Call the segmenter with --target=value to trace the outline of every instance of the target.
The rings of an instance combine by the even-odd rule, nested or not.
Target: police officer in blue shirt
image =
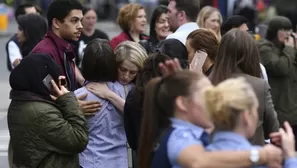
[[[211,151],[230,150],[250,150],[255,155],[252,159],[256,159],[257,152],[260,147],[252,145],[247,139],[251,138],[253,137],[257,127],[258,115],[258,106],[259,106],[257,98],[251,86],[246,82],[244,78],[240,78],[236,79],[230,79],[223,82],[214,88],[208,89],[205,93],[205,103],[207,111],[210,115],[217,131],[214,135],[212,144],[207,147],[207,150]],[[291,128],[287,122],[284,126],[287,131],[287,133],[283,130],[280,131],[283,139],[283,149],[285,156],[284,168],[290,168],[297,167],[297,159],[295,155],[295,144],[294,135]],[[215,94],[218,99],[212,98]]]
[[[205,111],[203,105],[203,91],[212,86],[209,80],[204,75],[186,70],[174,73],[163,78],[156,78],[149,82],[145,91],[144,108],[144,115],[142,123],[142,127],[138,154],[141,168],[163,168],[194,167],[198,165],[201,167],[247,167],[252,166],[254,162],[265,163],[273,163],[280,164],[281,160],[281,150],[275,147],[269,146],[257,151],[259,156],[257,160],[250,160],[251,153],[250,150],[237,152],[208,152],[204,150],[204,146],[208,144],[208,135],[204,128],[212,128],[212,123]]]

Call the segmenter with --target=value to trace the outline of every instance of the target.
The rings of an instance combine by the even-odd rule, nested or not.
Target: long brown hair
[[[215,85],[232,76],[232,74],[236,73],[237,69],[240,69],[244,73],[256,77],[261,77],[260,61],[260,57],[259,50],[255,41],[249,33],[236,29],[229,31],[226,35],[223,36],[217,54],[217,60],[214,66],[213,72],[210,76],[211,80]]]
[[[145,90],[144,106],[144,114],[142,123],[138,155],[139,153],[140,168],[146,168],[150,167],[151,155],[153,151],[154,146],[162,130],[163,131],[171,125],[170,118],[174,116],[175,106],[175,101],[178,96],[190,96],[192,91],[194,87],[196,87],[195,83],[204,77],[202,74],[198,74],[187,70],[184,70],[164,78],[156,78],[150,81],[147,86]]]
[[[219,42],[215,34],[212,30],[201,28],[190,33],[187,38],[190,42],[191,47],[195,49],[196,51],[201,50],[205,50],[205,51],[212,62],[215,62],[218,48],[219,48]]]

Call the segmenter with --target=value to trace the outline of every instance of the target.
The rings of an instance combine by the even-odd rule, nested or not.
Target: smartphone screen
[[[49,92],[51,92],[53,89],[51,82],[51,80],[53,80],[52,76],[49,74],[43,79],[43,84],[45,85]]]
[[[207,53],[203,51],[199,50],[198,52],[197,50],[190,65],[190,69],[196,71],[202,71],[202,68],[204,64],[207,57]]]

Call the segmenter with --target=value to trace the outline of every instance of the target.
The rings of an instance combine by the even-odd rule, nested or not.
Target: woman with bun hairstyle
[[[247,83],[243,77],[238,78],[232,78],[222,82],[218,86],[205,90],[204,97],[206,110],[210,116],[215,126],[216,131],[212,140],[212,144],[207,147],[208,150],[213,151],[230,150],[234,151],[239,150],[250,150],[255,153],[259,147],[251,144],[248,139],[253,137],[257,128],[258,116],[257,110],[259,106],[258,100],[251,86]],[[281,138],[281,142],[280,146],[282,147],[285,160],[284,165],[285,168],[292,168],[297,166],[297,159],[295,151],[295,138],[291,128],[288,122],[284,122],[284,128],[280,129],[279,133]]]

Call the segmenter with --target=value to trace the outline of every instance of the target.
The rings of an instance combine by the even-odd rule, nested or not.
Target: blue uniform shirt
[[[177,168],[182,167],[178,164],[177,160],[180,153],[186,148],[192,145],[199,145],[206,146],[204,145],[208,143],[208,135],[204,130],[203,128],[182,120],[174,118],[171,119],[172,124],[171,125],[174,129],[169,138],[167,144],[167,154],[170,162],[173,167],[173,168]]]

